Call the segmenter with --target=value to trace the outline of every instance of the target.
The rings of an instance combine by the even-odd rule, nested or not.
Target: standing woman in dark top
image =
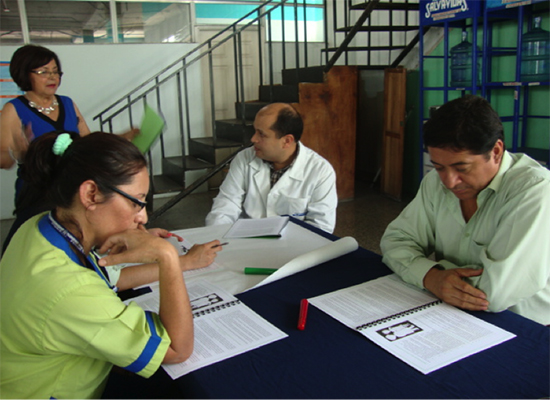
[[[84,136],[89,134],[90,130],[75,103],[69,97],[56,94],[63,74],[59,58],[54,52],[44,47],[36,45],[25,45],[17,50],[13,55],[10,64],[10,74],[14,81],[25,94],[16,98],[9,102],[3,107],[0,120],[1,124],[0,137],[0,168],[9,169],[16,163],[21,164],[30,141],[48,132],[74,132]],[[17,170],[18,176],[15,186],[15,212],[16,218],[6,239],[3,246],[3,251],[19,226],[29,218],[50,208],[42,199],[34,199],[30,205],[28,199],[24,199],[26,190]],[[136,131],[132,130],[122,135],[130,139]]]
[[[51,131],[67,131],[79,133],[83,137],[91,132],[76,105],[69,97],[56,95],[63,73],[58,56],[52,51],[44,47],[35,45],[25,45],[17,50],[13,55],[10,64],[10,74],[14,81],[25,94],[14,99],[4,106],[1,117],[1,148],[2,154],[1,167],[5,169],[12,167],[16,161],[22,160],[20,152],[25,152],[26,148],[22,134],[22,126],[33,139]]]

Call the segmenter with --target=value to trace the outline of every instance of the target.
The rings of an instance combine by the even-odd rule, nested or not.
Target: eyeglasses
[[[63,74],[64,73],[60,71],[56,71],[38,70],[34,70],[30,72],[37,74],[39,77],[43,78],[57,76],[60,78],[61,78]]]
[[[142,201],[113,186],[107,186],[107,188],[117,193],[131,201],[135,204],[140,207],[139,210],[140,211],[144,208],[146,207],[147,203],[146,201]]]

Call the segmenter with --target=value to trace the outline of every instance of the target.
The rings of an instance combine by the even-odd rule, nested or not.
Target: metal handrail
[[[189,102],[187,96],[187,72],[189,68],[204,57],[209,57],[210,75],[210,102],[212,109],[210,119],[213,141],[217,140],[215,119],[214,84],[212,74],[212,55],[215,50],[230,40],[234,40],[236,97],[241,110],[242,125],[246,124],[244,109],[245,98],[244,93],[244,78],[243,73],[241,33],[255,23],[261,24],[264,20],[268,28],[266,41],[268,42],[267,69],[269,75],[266,79],[271,87],[270,93],[273,100],[273,58],[271,30],[271,14],[280,7],[282,19],[283,38],[282,42],[283,56],[283,69],[286,69],[286,58],[284,29],[285,23],[285,3],[294,6],[295,61],[297,75],[300,65],[300,52],[298,36],[298,7],[303,6],[304,30],[304,49],[303,56],[305,67],[308,68],[308,61],[306,21],[307,0],[267,0],[262,4],[232,24],[223,29],[135,88],[99,113],[93,119],[99,119],[100,125],[108,124],[111,133],[113,119],[127,109],[132,126],[132,106],[141,100],[146,101],[147,95],[156,90],[157,106],[161,110],[159,87],[176,76],[178,92],[179,126],[181,140],[183,165],[185,169],[186,143],[190,136]],[[326,51],[326,65],[323,72],[327,73],[335,64],[342,53],[347,52],[346,48],[381,0],[370,0],[364,11],[330,60]],[[182,191],[150,216],[150,221],[155,219],[224,168],[234,157],[236,153],[214,167],[207,173]],[[262,57],[262,30],[258,28],[260,63],[260,85],[264,83]],[[325,14],[325,47],[328,47],[327,14],[327,0],[322,3]],[[351,8],[351,2],[346,1],[344,18],[348,19],[347,13]],[[336,8],[333,8],[335,28],[336,31]],[[161,143],[162,158],[164,158],[164,144]],[[213,41],[227,34],[214,45]],[[409,51],[415,44],[409,44]],[[182,102],[185,95],[185,108]],[[184,118],[187,126],[184,128]],[[182,93],[182,80],[184,88]]]
[[[229,31],[235,29],[235,27],[250,16],[256,13],[263,8],[272,3],[280,3],[268,11],[270,12],[290,0],[266,0],[266,3],[253,10],[229,26],[223,29],[210,38],[193,49],[169,65],[153,76],[142,83],[96,115],[93,120],[97,119],[120,103],[127,99],[133,94],[137,92],[148,84],[157,79],[169,70],[188,58],[220,36]],[[166,81],[166,78],[164,80],[155,84],[155,87]],[[258,16],[252,22],[252,23],[257,21],[262,17]],[[250,23],[245,26],[250,26]],[[210,51],[214,50],[214,48],[209,50]],[[234,33],[231,37],[233,37]]]
[[[344,40],[340,45],[327,64],[324,69],[325,73],[329,71],[334,65],[345,50],[351,41],[355,36],[361,27],[376,7],[380,0],[371,0],[367,6],[362,14],[357,20],[354,26],[346,36]]]
[[[148,216],[148,224],[155,220],[161,215],[199,187],[206,182],[220,171],[233,160],[238,153],[243,150],[251,146],[244,146],[229,156],[205,174],[199,178],[194,182],[172,198],[166,203],[158,209]]]
[[[109,106],[92,119],[100,118],[100,123],[103,124],[112,119],[127,109],[151,92],[172,78],[179,72],[189,67],[204,57],[211,54],[214,50],[237,36],[244,30],[267,15],[271,14],[276,9],[283,6],[287,2],[292,0],[268,0],[265,4],[248,13],[246,16],[241,18],[236,22],[216,34],[191,51],[156,74]],[[169,75],[158,81],[161,76],[179,63],[184,62],[191,56],[204,46],[208,46],[208,50],[200,54],[194,58],[184,66],[180,67]],[[235,30],[239,23],[254,13],[259,13],[259,15],[239,29]],[[137,92],[153,81],[157,81],[154,85],[130,101],[131,95]],[[128,103],[106,118],[103,117],[104,114],[126,100]],[[234,32],[220,41],[213,47],[212,42],[217,38],[233,28]],[[275,2],[279,3],[263,13],[260,10],[270,4]]]

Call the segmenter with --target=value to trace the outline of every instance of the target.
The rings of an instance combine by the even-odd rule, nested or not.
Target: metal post
[[[333,46],[336,47],[337,47],[336,42],[337,44],[336,33],[338,24],[337,17],[337,4],[336,0],[333,0],[333,30],[332,28],[333,34]]]
[[[419,151],[420,155],[419,166],[419,181],[421,181],[423,177],[424,161],[424,152],[423,137],[422,133],[425,117],[425,113],[424,106],[425,108],[424,89],[425,82],[424,75],[424,32],[422,27],[419,32],[420,35],[419,40],[419,84],[419,112],[420,116],[419,121]]]
[[[266,24],[262,22],[262,18],[260,18],[261,12],[261,7],[258,13],[258,47],[259,69],[259,81],[261,86],[263,83],[263,57],[262,46],[263,42],[262,37],[262,25]]]
[[[213,64],[213,58],[211,49],[212,47],[212,43],[209,39],[208,44],[209,52],[208,56],[209,64],[209,71],[210,89],[211,111],[211,117],[213,144],[215,147],[217,144],[216,128],[215,121],[215,100],[214,87]]]
[[[303,0],[303,7],[304,23],[303,21],[304,27],[304,67],[307,68],[308,66],[308,59],[307,38],[307,13],[306,0]]]
[[[390,12],[389,25],[390,26],[389,33],[389,47],[391,48],[393,45],[393,18],[394,15],[393,12],[394,11],[392,7],[389,8],[391,8],[389,12]],[[388,53],[388,59],[387,64],[390,65],[391,63],[391,50],[389,50]],[[393,1],[394,0],[390,0],[390,5],[392,5]]]
[[[325,51],[325,63],[328,63],[329,58],[328,53],[328,17],[327,19],[328,13],[327,15],[328,9],[327,0],[323,0],[323,19],[324,31]]]
[[[344,4],[344,27],[348,27],[349,25],[350,16],[351,4],[351,0],[347,0]],[[349,65],[348,54],[347,47],[346,45],[344,49],[345,53],[345,66]]]
[[[185,148],[186,144],[185,136],[183,130],[183,108],[182,101],[181,78],[181,74],[179,70],[176,75],[177,84],[178,102],[178,107],[179,123],[181,142],[182,153],[181,156],[183,173],[182,182],[185,188],[185,181],[186,161],[186,152]]]
[[[295,56],[296,70],[296,74],[297,82],[299,82],[299,72],[300,64],[299,55],[298,26],[298,0],[294,0],[294,8],[295,30]]]
[[[129,121],[130,127],[134,127],[133,126],[132,109],[131,96],[127,96],[128,106]]]
[[[159,85],[159,80],[157,76],[155,79],[155,90],[157,101],[157,110],[159,111],[162,109],[161,106],[160,92]],[[164,137],[161,133],[160,137],[161,149],[161,156],[163,160],[165,157]],[[144,100],[144,107],[147,103]],[[145,100],[145,96],[144,99]]]
[[[448,95],[449,89],[448,90],[449,74],[449,46],[448,42],[449,34],[449,22],[444,22],[444,65],[444,99],[443,104],[447,103],[448,99]]]
[[[17,0],[18,7],[20,16],[21,27],[23,39],[24,44],[29,44],[30,42],[30,36],[27,16],[25,4],[24,0]]]
[[[242,37],[240,32],[238,35],[238,48],[239,64],[238,62],[240,77],[240,85],[242,104],[242,115],[243,125],[245,124],[245,120],[244,116],[245,108],[244,110],[245,105],[244,82],[243,58],[242,51]]]
[[[239,87],[240,87],[239,83],[239,79],[238,66],[239,66],[238,53],[237,35],[235,35],[236,30],[236,26],[234,26],[233,29],[233,48],[234,60],[235,72],[234,70],[235,76],[235,82],[236,98],[236,102],[239,107],[240,107],[240,98]],[[243,101],[244,103],[244,98]]]
[[[281,6],[281,10],[282,38],[282,64],[282,69],[285,70],[286,68],[286,38],[285,27],[286,23],[285,18],[285,14],[284,9],[285,9],[284,5]]]
[[[149,172],[150,181],[151,185],[153,185],[154,167],[152,160],[151,150],[149,149],[147,153]],[[145,107],[147,103],[146,96],[145,96],[141,99],[143,99],[143,106]],[[150,187],[150,192],[154,193],[154,187]],[[161,136],[161,141],[162,139],[162,134]]]
[[[109,0],[111,18],[111,22],[113,34],[113,43],[119,43],[118,36],[118,18],[116,6],[116,1],[114,0]]]
[[[186,127],[186,131],[183,131],[183,127],[180,128],[184,134],[182,134],[182,145],[187,145],[187,141],[191,138],[190,135],[191,130],[190,123],[189,100],[188,80],[187,75],[187,65],[185,57],[182,61],[183,65],[182,70],[183,68],[183,83],[184,87],[185,105]],[[187,150],[185,149],[184,153],[187,154]]]
[[[274,82],[273,75],[273,54],[272,35],[271,18],[271,14],[268,14],[267,18],[268,24],[268,32],[269,64],[269,82],[270,102],[274,101],[273,100],[273,86]]]

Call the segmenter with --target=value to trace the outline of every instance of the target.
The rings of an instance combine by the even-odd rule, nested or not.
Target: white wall
[[[72,98],[79,108],[91,130],[99,130],[98,120],[93,121],[93,117],[109,105],[150,77],[194,48],[196,44],[176,43],[167,44],[104,44],[56,45],[46,46],[57,54],[61,61],[64,74],[58,94],[66,95]],[[12,218],[15,175],[15,169],[0,171],[0,219]],[[12,46],[2,45],[0,49],[0,61],[9,61],[13,53],[19,46]],[[189,87],[190,99],[202,97],[199,84]],[[193,82],[200,82],[200,76],[189,80]],[[139,126],[140,119],[134,118],[134,125]],[[199,111],[195,110],[197,116],[203,114]],[[195,105],[202,104],[198,101]]]

